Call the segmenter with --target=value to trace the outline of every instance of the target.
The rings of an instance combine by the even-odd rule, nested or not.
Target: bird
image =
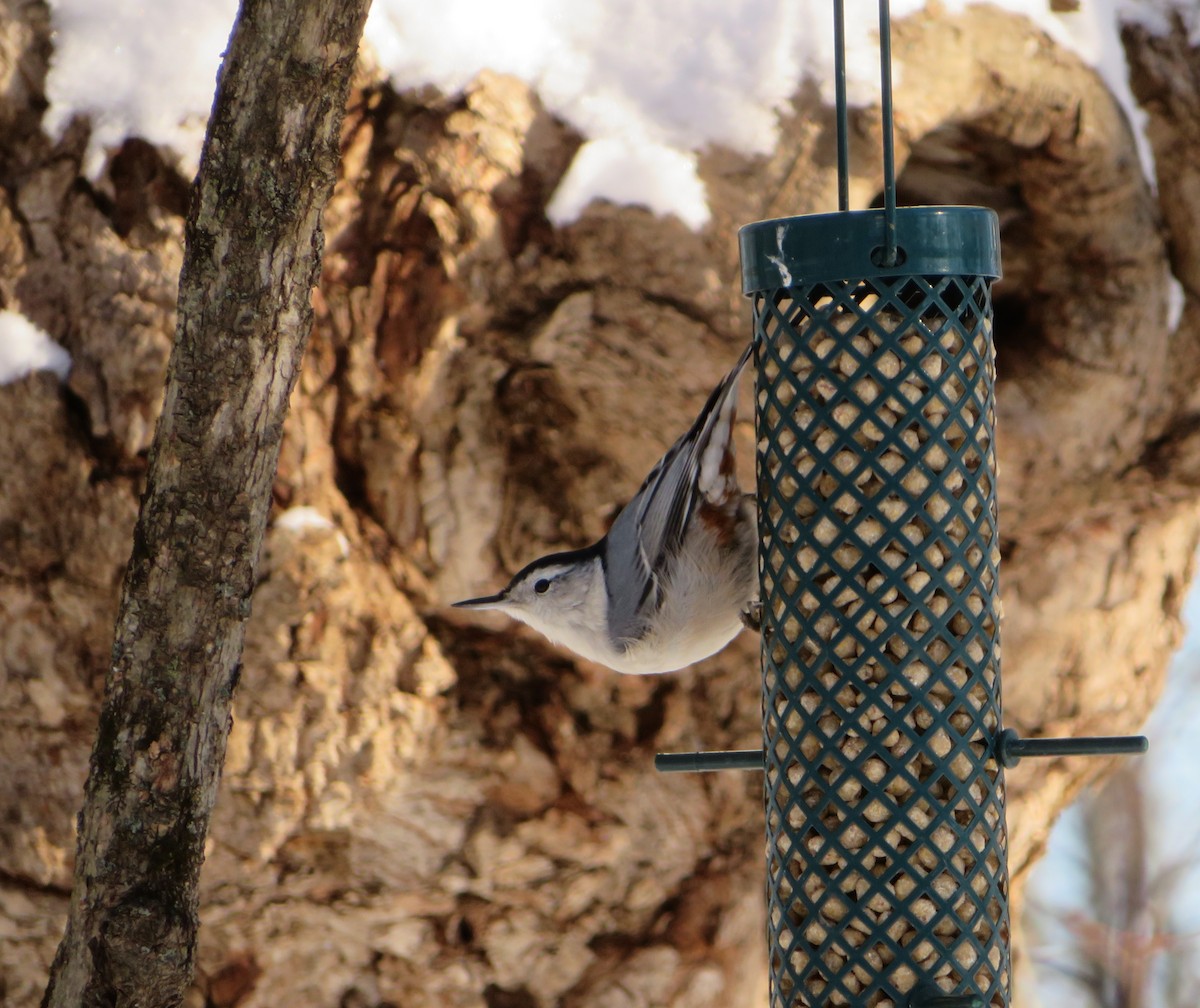
[[[677,671],[723,649],[744,627],[759,628],[756,498],[738,488],[732,438],[739,380],[754,349],[751,343],[709,396],[697,419],[660,459],[599,541],[580,549],[552,553],[528,563],[498,593],[453,603],[456,608],[498,611],[527,624],[554,643],[619,673],[645,675]]]

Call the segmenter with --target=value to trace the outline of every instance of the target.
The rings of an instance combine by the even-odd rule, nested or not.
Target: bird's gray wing
[[[646,620],[660,607],[662,578],[668,560],[679,548],[691,518],[707,489],[712,494],[719,478],[714,468],[723,470],[723,461],[728,445],[738,381],[753,349],[750,343],[732,369],[714,389],[699,416],[651,470],[638,491],[618,516],[607,536],[605,560],[609,582],[609,628],[615,640],[636,640],[644,633]]]

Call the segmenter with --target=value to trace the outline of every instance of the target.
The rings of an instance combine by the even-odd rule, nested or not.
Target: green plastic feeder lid
[[[882,265],[886,223],[884,209],[838,212],[768,220],[748,224],[739,230],[744,293],[748,295],[770,290],[832,281],[913,275],[971,275],[998,279],[1001,275],[998,216],[989,208],[964,206],[921,206],[895,208],[897,261],[891,266]]]

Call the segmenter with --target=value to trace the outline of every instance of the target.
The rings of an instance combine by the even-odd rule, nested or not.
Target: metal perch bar
[[[996,754],[999,762],[1007,768],[1015,767],[1024,757],[1046,757],[1141,754],[1148,750],[1149,742],[1145,736],[1119,736],[1064,738],[1020,738],[1013,729],[1005,729],[997,738]],[[655,756],[655,769],[661,772],[707,772],[723,770],[761,770],[765,767],[763,750],[731,750],[727,751],[702,751],[687,753],[662,753]]]
[[[662,772],[704,772],[731,769],[762,771],[764,763],[763,750],[750,750],[716,751],[684,753],[663,753],[655,755],[655,769]]]
[[[1013,729],[1005,729],[997,739],[997,759],[1006,767],[1014,767],[1023,757],[1056,757],[1080,755],[1124,755],[1145,753],[1148,749],[1148,739],[1144,736],[1079,737],[1073,738],[1020,738]]]
[[[976,995],[947,995],[939,993],[932,993],[918,992],[909,1002],[907,1008],[985,1008],[983,1000]]]

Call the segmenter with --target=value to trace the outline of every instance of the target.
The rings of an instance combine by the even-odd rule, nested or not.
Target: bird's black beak
[[[504,592],[500,592],[493,595],[480,597],[451,603],[455,607],[481,610],[488,609],[499,608],[507,601]]]

